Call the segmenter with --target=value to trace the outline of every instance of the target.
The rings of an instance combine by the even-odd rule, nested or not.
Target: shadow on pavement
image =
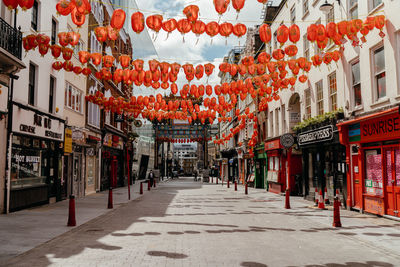
[[[147,254],[151,256],[156,256],[161,257],[159,256],[173,259],[183,259],[188,257],[187,255],[178,253],[173,253],[161,251],[148,251]]]
[[[246,267],[267,267],[267,265],[261,263],[253,262],[243,262],[242,261],[241,266]]]
[[[169,205],[180,190],[184,190],[197,189],[201,188],[202,184],[194,184],[176,183],[167,187],[159,187],[150,193],[144,195],[138,200],[129,202],[111,211],[69,231],[49,241],[11,259],[0,265],[9,266],[47,266],[53,264],[48,257],[63,259],[67,259],[73,256],[83,253],[85,249],[100,249],[106,251],[117,251],[122,249],[122,247],[105,244],[99,240],[107,236],[145,236],[151,235],[156,236],[162,234],[158,232],[132,233],[117,233],[125,231],[132,225],[136,223],[145,222],[144,217],[157,218],[162,218],[166,216],[166,212]],[[155,251],[151,251],[147,254],[154,256],[164,256],[168,258],[186,258],[188,255],[165,252]],[[213,227],[219,225],[209,225]],[[238,227],[231,225],[229,227]]]
[[[394,267],[394,265],[390,263],[379,261],[367,261],[365,262],[347,262],[343,264],[335,263],[328,263],[320,265],[321,264],[309,265],[303,265],[301,266],[308,267]],[[287,266],[290,267],[301,267],[299,266]]]

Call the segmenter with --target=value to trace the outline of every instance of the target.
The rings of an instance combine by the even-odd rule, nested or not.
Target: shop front
[[[101,191],[109,189],[111,187],[115,188],[120,187],[125,185],[124,166],[124,143],[122,137],[110,133],[106,133],[103,140],[102,159],[102,172],[100,188]]]
[[[266,164],[267,156],[264,150],[264,144],[261,144],[255,148],[255,185],[254,183],[255,188],[268,188],[268,183],[266,178],[265,180],[266,174]]]
[[[62,163],[64,132],[64,121],[54,116],[49,116],[41,112],[37,112],[32,109],[23,109],[21,106],[13,105],[13,112],[12,139],[11,164],[11,178],[9,200],[9,207],[10,211],[14,211],[37,205],[55,202],[61,200],[62,176]]]
[[[347,174],[347,190],[349,193],[347,199],[347,205],[354,209],[380,215],[387,215],[400,217],[400,116],[397,108],[393,108],[382,112],[348,121],[338,124],[340,136],[340,142],[346,147],[347,157],[346,161],[349,171]]]
[[[297,195],[299,194],[298,183],[296,179],[302,171],[301,156],[298,150],[292,149],[287,149],[281,145],[281,137],[279,137],[266,141],[264,145],[264,149],[267,156],[267,164],[266,162],[267,174],[268,190],[274,193],[278,194],[284,192],[288,187],[291,194]]]
[[[86,150],[86,176],[85,195],[91,194],[96,192],[99,188],[99,182],[98,178],[100,175],[99,169],[100,171],[100,164],[99,157],[101,150],[100,151],[101,142],[101,138],[92,132],[87,135],[86,141],[87,145]]]
[[[226,164],[223,164],[223,166],[222,171],[223,169],[221,180],[222,178],[225,182],[228,178],[231,182],[232,181],[237,177],[238,177],[238,160],[237,156],[238,156],[236,149],[228,149],[230,150],[221,151],[222,158],[226,159],[226,160],[222,162]]]
[[[345,167],[346,159],[345,147],[339,143],[339,135],[336,127],[333,123],[305,131],[299,132],[297,136],[298,144],[302,151],[302,162],[303,167],[302,174],[302,193],[304,197],[310,200],[314,200],[315,189],[324,191],[327,189],[328,197],[332,202],[337,190],[338,188],[341,194],[341,199],[344,199],[347,193],[346,184],[346,165]]]

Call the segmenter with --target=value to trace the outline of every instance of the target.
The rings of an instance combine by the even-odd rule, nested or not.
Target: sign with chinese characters
[[[72,153],[72,132],[71,128],[65,128],[65,134],[64,149],[64,153]]]
[[[55,119],[51,119],[50,117],[44,115],[40,115],[35,112],[30,110],[26,110],[14,105],[13,108],[13,132],[18,133],[55,140],[62,141],[64,140],[64,123],[59,120]]]
[[[294,145],[295,141],[294,136],[292,134],[288,133],[284,134],[280,137],[280,143],[283,147],[288,148],[292,147]]]
[[[315,143],[328,141],[333,139],[333,127],[332,125],[328,125],[320,128],[302,133],[298,135],[298,143],[301,147],[302,146]]]

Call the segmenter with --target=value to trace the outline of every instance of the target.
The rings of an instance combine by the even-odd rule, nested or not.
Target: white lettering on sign
[[[24,163],[39,163],[40,161],[40,157],[38,156],[28,156],[18,155],[14,155],[15,160],[19,163],[19,162]]]
[[[332,125],[330,125],[325,127],[315,130],[304,133],[298,135],[298,141],[299,145],[305,145],[311,143],[320,142],[330,140],[333,138],[333,129]]]

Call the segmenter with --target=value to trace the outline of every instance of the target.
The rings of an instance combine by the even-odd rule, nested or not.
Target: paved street
[[[249,195],[245,195],[242,185],[236,193],[232,185],[229,189],[222,185],[195,183],[192,178],[182,178],[160,184],[157,188],[132,201],[121,204],[110,212],[104,214],[2,264],[4,266],[257,266],[400,266],[400,222],[390,220],[348,211],[342,211],[342,223],[344,227],[338,229],[332,228],[332,211],[309,208],[313,204],[300,198],[291,198],[291,210],[284,210],[284,197],[256,189],[249,189]],[[29,231],[22,233],[29,239]]]

